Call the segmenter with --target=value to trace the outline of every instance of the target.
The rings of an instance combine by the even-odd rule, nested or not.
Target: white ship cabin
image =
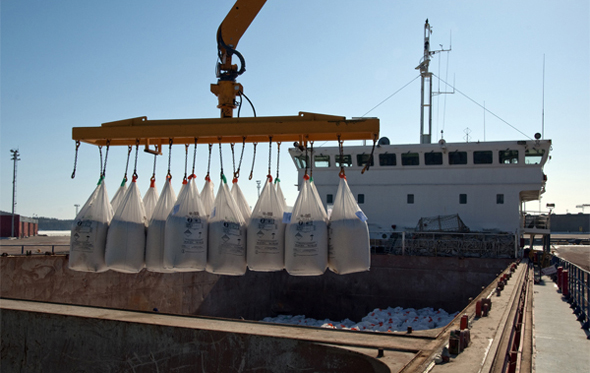
[[[443,140],[435,144],[389,145],[388,138],[382,138],[376,147],[370,169],[361,175],[362,169],[370,157],[372,146],[344,146],[343,155],[339,155],[338,146],[314,148],[312,165],[306,162],[313,155],[297,148],[289,148],[290,153],[298,170],[299,188],[307,166],[325,207],[329,210],[337,191],[340,167],[343,165],[350,188],[367,217],[372,236],[377,236],[377,232],[413,231],[422,217],[458,214],[460,218],[471,231],[524,233],[525,217],[522,213],[523,203],[539,199],[545,188],[546,176],[543,172],[543,167],[549,156],[551,140],[454,143],[447,143]]]

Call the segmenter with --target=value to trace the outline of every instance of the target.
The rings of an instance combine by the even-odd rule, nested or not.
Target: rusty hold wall
[[[213,275],[206,272],[159,274],[143,271],[138,274],[124,274],[111,271],[99,274],[70,271],[67,266],[67,256],[17,256],[0,258],[0,297],[143,311],[157,310],[163,313],[257,320],[279,314],[303,314],[312,318],[339,320],[346,318],[358,320],[375,308],[393,306],[421,308],[426,307],[442,308],[450,312],[458,311],[467,305],[469,298],[478,294],[510,261],[502,259],[450,258],[373,255],[370,272],[347,275],[336,275],[328,271],[321,277],[292,277],[285,272],[267,273],[248,272],[245,276],[234,277]]]

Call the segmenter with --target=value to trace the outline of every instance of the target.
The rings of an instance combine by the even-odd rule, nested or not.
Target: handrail
[[[574,309],[574,312],[578,318],[577,320],[583,323],[582,329],[589,330],[590,326],[590,311],[589,307],[590,293],[590,273],[577,265],[561,258],[557,256],[552,256],[551,263],[557,267],[563,267],[563,270],[568,270],[567,281],[567,291],[562,291],[564,296],[571,305],[570,307]]]

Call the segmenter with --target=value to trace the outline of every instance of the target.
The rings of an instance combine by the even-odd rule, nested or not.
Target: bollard
[[[480,300],[476,302],[476,317],[480,318],[482,315],[482,301]]]
[[[460,333],[460,337],[461,341],[462,349],[464,349],[468,347],[470,343],[470,330],[468,329],[466,330],[462,330]]]
[[[468,328],[468,318],[467,314],[465,314],[461,317],[460,324],[460,330],[464,330]]]
[[[488,315],[489,307],[487,303],[483,305],[482,310],[482,315],[483,317],[487,317]]]
[[[411,326],[408,326],[407,329],[407,333],[410,334],[411,334],[413,330]]]
[[[492,299],[482,298],[482,308],[484,304],[487,304],[488,306],[488,310],[491,310],[492,307],[491,300]]]
[[[501,294],[502,289],[500,285],[498,285],[498,287],[496,289],[496,296],[500,296]]]
[[[457,355],[460,353],[460,338],[451,333],[451,335],[449,341],[449,347],[448,349],[450,354]]]
[[[563,267],[561,266],[560,265],[557,269],[557,281],[558,289],[561,293],[562,289],[562,281],[561,283]]]
[[[568,270],[563,270],[562,273],[562,293],[565,297],[569,297],[569,280],[568,276],[569,272]]]

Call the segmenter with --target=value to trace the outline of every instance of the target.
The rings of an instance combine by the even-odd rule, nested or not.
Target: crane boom
[[[217,76],[218,80],[217,84],[211,84],[211,92],[215,94],[218,98],[218,106],[221,110],[221,118],[229,118],[233,117],[233,111],[236,107],[235,98],[243,92],[243,87],[236,80],[237,76],[241,75],[245,70],[245,61],[242,55],[236,49],[238,42],[251,23],[265,4],[266,0],[237,0],[219,27],[217,33],[218,54],[219,60],[217,67]],[[232,63],[232,56],[235,55],[240,59],[240,67]]]

